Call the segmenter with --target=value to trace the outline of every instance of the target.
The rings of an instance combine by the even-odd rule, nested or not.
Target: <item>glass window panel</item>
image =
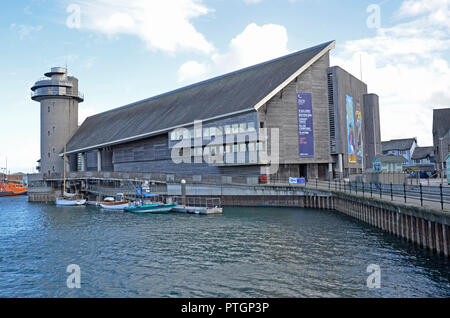
[[[239,132],[240,132],[242,133],[246,131],[246,123],[241,123],[239,126]]]

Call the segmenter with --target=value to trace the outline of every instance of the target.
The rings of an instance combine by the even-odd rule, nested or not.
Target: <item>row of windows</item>
[[[210,146],[190,148],[190,155],[192,156],[213,155],[211,156],[233,153],[243,153],[248,152],[265,151],[265,144],[260,142],[256,143],[252,142],[250,143],[246,143],[229,145],[219,146]]]
[[[173,141],[184,139],[195,138],[200,138],[204,137],[209,138],[217,136],[219,134],[223,135],[232,134],[252,132],[256,131],[254,122],[247,122],[249,123],[244,123],[228,125],[214,127],[204,128],[195,128],[197,129],[192,128],[183,132],[181,131],[174,131],[170,133],[170,140]]]

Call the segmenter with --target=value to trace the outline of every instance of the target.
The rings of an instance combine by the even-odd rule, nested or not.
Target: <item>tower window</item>
[[[54,147],[53,149],[53,153],[56,153],[56,151]]]
[[[48,106],[48,112],[50,112],[50,106]]]
[[[48,136],[50,136],[50,131],[48,131]]]
[[[49,159],[51,155],[49,152],[48,155]]]
[[[56,131],[56,129],[53,125],[53,133],[57,132]]]

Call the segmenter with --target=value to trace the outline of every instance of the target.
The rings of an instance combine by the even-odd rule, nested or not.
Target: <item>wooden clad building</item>
[[[139,172],[198,175],[213,175],[258,177],[268,173],[271,180],[285,180],[291,177],[322,178],[336,177],[361,172],[364,163],[356,160],[357,151],[369,153],[364,147],[372,146],[371,157],[365,159],[370,163],[380,151],[378,98],[369,98],[366,85],[340,68],[330,67],[330,51],[336,44],[332,41],[279,58],[99,114],[87,118],[67,144],[67,154],[70,158],[67,169],[71,171],[94,171]],[[183,158],[181,163],[174,159],[174,154]],[[261,169],[277,165],[278,169]],[[208,156],[213,156],[214,161],[208,160]],[[280,155],[275,156],[276,149]]]

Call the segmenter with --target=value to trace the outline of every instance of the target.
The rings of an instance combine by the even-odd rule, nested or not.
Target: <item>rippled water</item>
[[[0,297],[450,297],[450,263],[446,258],[436,256],[343,215],[333,212],[303,209],[263,208],[226,208],[221,216],[172,215],[137,215],[103,211],[93,207],[63,208],[42,204],[30,204],[23,198],[0,198]],[[369,264],[378,264],[381,268],[381,289],[366,288],[366,269]],[[81,269],[81,289],[67,289],[66,284],[68,264],[78,264]]]

